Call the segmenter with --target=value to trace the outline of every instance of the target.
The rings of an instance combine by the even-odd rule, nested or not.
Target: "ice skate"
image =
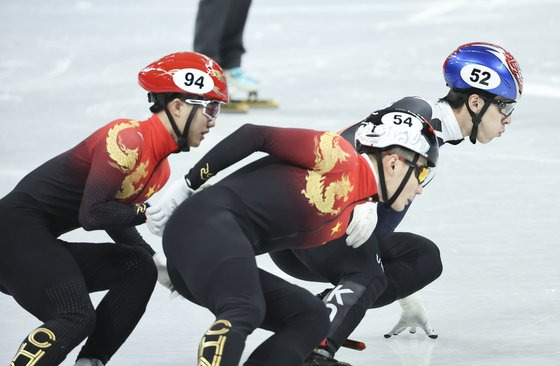
[[[260,99],[258,94],[261,87],[260,81],[254,77],[248,76],[242,68],[236,66],[236,68],[225,70],[225,74],[228,82],[228,86],[230,90],[230,102],[223,106],[224,112],[244,113],[248,112],[249,108],[274,108],[278,107],[277,101]]]
[[[314,352],[307,359],[304,363],[303,366],[352,366],[351,364],[336,360],[336,359],[323,356]]]

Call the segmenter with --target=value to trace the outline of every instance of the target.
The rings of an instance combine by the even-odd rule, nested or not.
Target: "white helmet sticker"
[[[404,125],[417,131],[422,130],[423,125],[421,121],[415,116],[411,114],[402,112],[389,112],[382,116],[381,119],[382,123],[385,124]]]
[[[197,69],[191,68],[181,69],[177,71],[173,74],[173,80],[176,85],[181,89],[188,93],[201,95],[210,92],[214,87],[214,83],[212,78],[209,74]]]
[[[423,136],[422,132],[423,128],[423,123],[419,118],[412,114],[404,112],[397,111],[393,112],[389,112],[381,116],[381,124],[376,125],[372,123],[368,123],[361,126],[356,132],[355,138],[363,145],[382,149],[394,145],[401,146],[425,156],[430,148],[429,144]]]
[[[472,87],[484,90],[490,90],[495,88],[499,86],[501,82],[501,78],[497,72],[483,65],[473,64],[468,64],[463,67],[460,72],[461,77],[463,81]]]

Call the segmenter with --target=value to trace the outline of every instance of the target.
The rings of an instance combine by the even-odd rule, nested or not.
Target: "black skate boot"
[[[337,359],[327,357],[316,353],[314,351],[307,359],[304,363],[303,366],[352,366],[351,364],[336,360]]]

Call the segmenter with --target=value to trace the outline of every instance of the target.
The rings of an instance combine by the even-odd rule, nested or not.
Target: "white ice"
[[[526,84],[522,100],[504,136],[487,145],[444,146],[437,178],[416,201],[399,229],[426,235],[440,246],[444,267],[443,276],[420,292],[439,338],[433,341],[420,332],[415,335],[405,334],[386,340],[381,336],[393,326],[400,314],[397,303],[369,313],[352,337],[368,342],[364,352],[341,350],[337,357],[357,365],[488,365],[531,366],[560,364],[560,255],[559,242],[560,125],[556,108],[560,106],[560,3],[556,0],[427,0],[360,1],[310,0],[258,0],[253,3],[245,34],[247,52],[242,64],[266,83],[262,95],[276,98],[282,106],[277,110],[252,111],[246,115],[220,115],[218,124],[199,149],[171,158],[175,178],[185,171],[213,145],[244,122],[337,130],[404,95],[420,95],[433,100],[446,94],[441,68],[444,59],[457,45],[471,41],[487,41],[501,44],[514,54],[523,69]],[[0,196],[6,195],[24,174],[49,158],[73,146],[93,130],[118,117],[145,119],[149,114],[145,94],[136,83],[138,70],[163,54],[191,49],[197,1],[100,0],[96,1],[2,1],[0,12],[0,102],[2,118],[0,133]],[[158,287],[138,328],[109,364],[116,365],[194,365],[198,340],[213,319],[209,312],[184,300],[169,301],[165,291]],[[41,323],[18,306],[11,297],[0,295],[0,363],[8,364],[26,334]],[[77,241],[105,241],[104,233],[75,231],[64,238]],[[259,330],[249,338],[244,358],[268,335]],[[158,239],[141,226],[142,235],[157,248],[162,247]],[[265,255],[258,260],[265,269],[281,274]],[[322,285],[296,282],[315,292],[324,289]],[[72,366],[77,350],[73,351],[63,364]]]

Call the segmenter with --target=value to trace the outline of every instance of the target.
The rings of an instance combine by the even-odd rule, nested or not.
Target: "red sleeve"
[[[308,169],[329,171],[333,166],[326,166],[337,159],[338,155],[345,157],[356,154],[352,146],[338,135],[332,132],[319,131],[307,129],[283,128],[246,124],[220,142],[203,157],[189,172],[186,177],[189,181],[192,188],[196,189],[212,176],[257,151],[264,152],[295,165]]]
[[[145,206],[132,204],[125,204],[115,201],[115,197],[128,173],[133,170],[140,152],[142,140],[136,133],[127,133],[121,134],[109,128],[108,134],[101,134],[92,151],[90,170],[85,185],[79,213],[79,221],[84,229],[89,230],[128,227],[138,225],[145,222]],[[119,136],[107,136],[112,133]],[[113,144],[109,141],[118,141]],[[128,131],[133,132],[134,128]],[[117,142],[118,146],[114,146]]]

